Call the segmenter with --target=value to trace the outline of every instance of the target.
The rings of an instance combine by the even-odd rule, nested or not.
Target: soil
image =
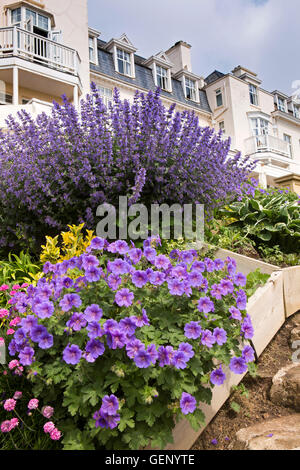
[[[300,322],[300,313],[295,317],[291,317],[277,334],[261,356],[258,361],[258,373],[255,379],[248,374],[241,383],[246,387],[248,394],[248,398],[239,391],[235,391],[223,406],[218,413],[198,439],[191,450],[239,450],[241,448],[236,439],[236,432],[243,428],[271,419],[294,414],[294,410],[273,404],[269,399],[269,391],[272,383],[272,379],[279,369],[292,363],[291,357],[292,351],[289,345],[290,334],[295,325],[295,318]],[[240,410],[237,414],[230,406],[232,402],[240,404]],[[211,444],[215,439],[217,443]]]

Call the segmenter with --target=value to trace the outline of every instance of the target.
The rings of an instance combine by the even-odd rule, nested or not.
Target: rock
[[[272,402],[278,405],[292,408],[296,411],[300,411],[300,364],[292,364],[288,366],[279,370],[277,374],[273,378],[273,384],[270,391],[270,398]]]
[[[243,448],[250,450],[293,450],[299,448],[300,444],[300,413],[264,422],[242,429],[236,433],[237,440]]]
[[[300,341],[300,326],[297,327],[296,327],[291,331],[290,342],[291,348],[296,341]]]
[[[296,327],[300,327],[300,313],[296,313],[292,318],[291,321],[293,326]]]

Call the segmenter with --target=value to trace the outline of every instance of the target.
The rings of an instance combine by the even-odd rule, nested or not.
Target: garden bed
[[[290,268],[279,270],[278,267],[222,249],[217,249],[216,256],[224,260],[229,256],[235,259],[237,263],[238,270],[244,274],[248,274],[260,268],[261,272],[271,275],[267,283],[256,291],[248,301],[247,309],[252,319],[255,333],[253,340],[257,355],[259,357],[283,325],[288,317],[300,309],[299,287],[300,281],[300,267]],[[226,371],[227,380],[223,385],[214,389],[212,401],[210,405],[204,405],[200,407],[206,415],[206,426],[197,431],[193,430],[188,421],[184,420],[180,421],[176,426],[173,433],[174,443],[167,446],[167,450],[189,450],[203,432],[206,427],[215,416],[231,394],[232,387],[238,385],[243,379],[246,374],[239,376],[232,374],[228,368]],[[211,247],[205,246],[204,251]]]

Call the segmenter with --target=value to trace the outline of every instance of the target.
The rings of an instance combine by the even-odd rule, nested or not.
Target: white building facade
[[[206,78],[192,70],[191,46],[181,40],[166,51],[161,51],[146,59],[137,54],[137,48],[126,34],[106,41],[100,39],[100,32],[88,27],[88,15],[87,0],[73,0],[69,3],[58,0],[36,0],[18,1],[0,0],[0,106],[0,127],[4,128],[7,116],[23,109],[35,115],[42,111],[50,111],[53,100],[60,102],[62,93],[78,107],[81,99],[89,92],[91,80],[96,83],[106,104],[112,99],[113,88],[118,87],[122,99],[132,99],[136,90],[146,92],[160,87],[162,101],[167,106],[175,102],[179,111],[190,110],[197,114],[201,126],[209,126],[224,132],[224,138],[231,136],[231,152],[240,151],[258,162],[256,173],[262,184],[286,186],[300,193],[300,102],[277,90],[272,93],[263,89],[261,81],[257,75],[244,67],[238,66],[230,73],[213,72]]]

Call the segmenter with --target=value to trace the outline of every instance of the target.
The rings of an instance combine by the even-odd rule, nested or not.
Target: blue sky
[[[263,80],[262,86],[269,91],[277,89],[292,95],[292,82],[300,79],[300,0],[147,0],[88,0],[89,8],[89,25],[101,31],[101,39],[108,40],[125,32],[138,49],[137,54],[147,57],[167,49],[180,39],[192,44],[192,63],[194,73],[205,76],[216,69],[226,73],[230,71],[237,65],[242,65],[258,73],[259,78]]]

